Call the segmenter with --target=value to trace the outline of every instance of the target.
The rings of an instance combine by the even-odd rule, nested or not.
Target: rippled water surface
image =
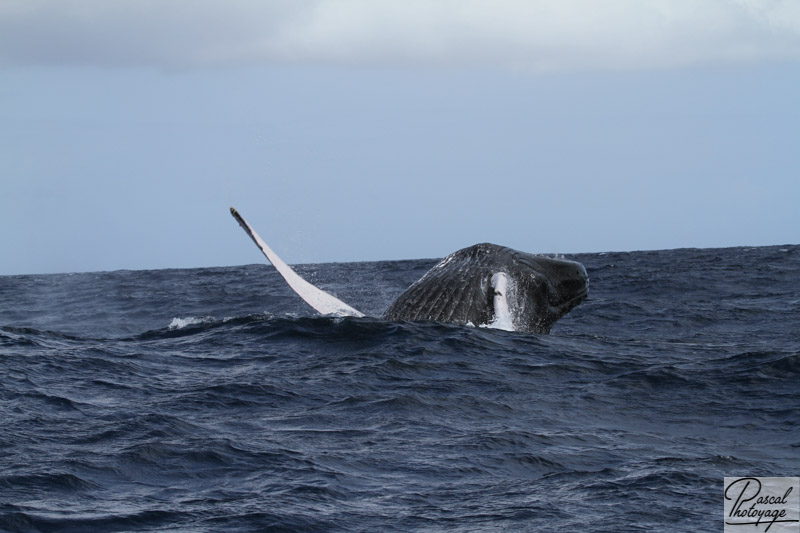
[[[270,266],[0,277],[0,420],[0,531],[722,531],[722,477],[736,475],[798,475],[800,444],[800,246],[577,255],[590,275],[590,298],[556,324],[549,336],[428,323],[392,323],[374,319],[316,317],[286,286]],[[378,316],[394,297],[432,266],[433,260],[300,266],[298,272],[364,312]]]

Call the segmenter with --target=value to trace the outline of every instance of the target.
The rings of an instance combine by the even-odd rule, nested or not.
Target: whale
[[[431,321],[466,326],[484,327],[529,333],[549,333],[554,323],[588,297],[589,278],[585,268],[581,263],[563,258],[521,252],[508,247],[489,243],[480,243],[453,252],[436,264],[421,278],[410,286],[394,300],[380,318],[392,322],[415,321]],[[235,208],[231,206],[230,213],[296,294],[316,311],[324,315],[363,317],[363,313],[302,278],[274,252]]]

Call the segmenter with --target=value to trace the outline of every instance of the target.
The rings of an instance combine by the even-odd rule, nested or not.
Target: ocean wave
[[[796,288],[800,253],[734,249],[675,251],[581,256],[592,278],[592,296],[556,324],[549,336],[425,322],[390,322],[374,318],[315,317],[268,266],[56,276],[38,281],[10,280],[0,307],[0,361],[4,378],[0,393],[3,427],[0,438],[0,531],[109,531],[415,530],[692,531],[716,528],[722,477],[746,470],[757,475],[791,475],[797,463],[797,380],[800,369],[800,343]],[[379,310],[431,266],[430,261],[303,266],[322,286],[335,287],[358,309]]]
[[[8,531],[126,531],[147,529],[152,530],[169,522],[188,518],[183,513],[163,510],[144,510],[140,512],[129,513],[115,512],[100,513],[88,509],[83,512],[67,511],[52,511],[28,510],[21,507],[14,511],[0,516],[0,527]]]
[[[62,333],[55,331],[37,329],[28,327],[0,326],[0,345],[15,346],[24,346],[57,347],[59,343],[74,342],[80,342],[88,340],[98,340],[79,336]]]
[[[38,473],[0,476],[0,487],[17,490],[22,488],[33,489],[40,489],[44,486],[50,490],[64,490],[68,491],[93,490],[100,488],[99,485],[89,480],[83,479],[73,474],[64,472],[45,472]]]

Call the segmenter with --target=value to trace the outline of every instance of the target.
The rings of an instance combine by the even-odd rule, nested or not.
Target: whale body
[[[389,306],[381,318],[391,321],[407,321],[428,320],[461,325],[483,326],[514,331],[537,333],[547,333],[555,322],[588,296],[588,276],[583,265],[574,261],[526,253],[490,243],[481,243],[453,252],[433,267],[419,280],[413,284]],[[341,316],[365,316],[361,312],[301,278],[272,250],[235,209],[231,207],[232,215],[291,287],[303,300],[320,313]]]
[[[395,321],[404,320],[430,320],[465,325],[484,325],[517,331],[547,333],[554,322],[580,303],[588,295],[588,278],[585,268],[578,262],[530,254],[489,243],[482,243],[456,251],[441,261],[397,298],[383,315],[384,319]]]

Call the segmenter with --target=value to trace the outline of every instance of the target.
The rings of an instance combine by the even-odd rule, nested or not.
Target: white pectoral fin
[[[493,300],[494,314],[494,319],[488,326],[492,328],[513,331],[515,330],[513,320],[508,301],[508,292],[511,288],[507,273],[499,272],[493,275],[491,279],[491,285],[494,292]]]
[[[363,317],[363,314],[332,295],[316,287],[301,277],[288,266],[261,238],[238,212],[235,208],[231,207],[230,210],[232,215],[293,290],[307,303],[319,313],[340,316],[348,316]]]

